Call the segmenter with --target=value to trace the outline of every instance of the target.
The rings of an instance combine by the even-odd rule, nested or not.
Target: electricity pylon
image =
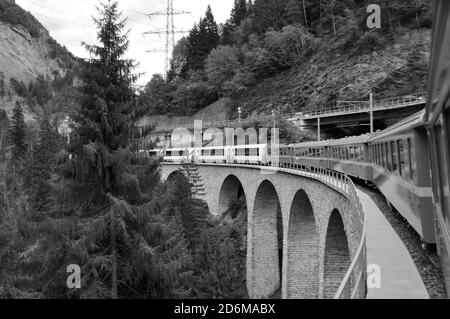
[[[179,30],[175,29],[174,16],[179,15],[190,14],[190,12],[178,10],[174,10],[173,5],[173,0],[167,0],[167,6],[166,10],[159,11],[148,14],[149,17],[151,18],[155,16],[162,16],[166,17],[166,25],[165,29],[161,29],[149,31],[144,33],[144,35],[165,35],[166,37],[165,46],[164,50],[160,50],[156,49],[147,51],[148,52],[165,52],[165,72],[164,76],[166,76],[169,71],[170,67],[170,53],[172,52],[175,45],[175,34],[183,34],[189,31]]]

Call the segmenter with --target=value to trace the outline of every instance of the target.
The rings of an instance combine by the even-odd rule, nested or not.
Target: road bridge
[[[392,124],[392,121],[398,121],[411,115],[414,114],[424,108],[426,104],[426,93],[419,93],[410,95],[375,101],[371,97],[369,101],[339,101],[335,107],[303,112],[304,113],[288,114],[284,115],[288,120],[305,129],[313,129],[317,130],[318,139],[321,140],[322,133],[325,128],[334,128],[338,129],[359,126],[367,126],[372,134],[377,129],[383,129]]]
[[[255,114],[249,117],[236,120],[202,121],[201,125],[203,130],[211,128],[236,128],[248,126],[258,122],[274,123],[274,125],[278,125],[279,117],[283,118],[293,123],[300,128],[316,132],[320,141],[325,135],[324,131],[332,129],[337,130],[361,126],[366,126],[367,128],[363,133],[385,128],[390,125],[392,121],[399,120],[411,115],[424,108],[426,101],[426,93],[417,93],[410,95],[380,100],[370,101],[338,101],[335,107],[323,108],[295,113],[289,113]],[[195,122],[188,122],[169,125],[155,123],[151,135],[159,137],[163,140],[170,141],[171,134],[175,129],[184,128],[190,130],[194,130],[195,126]],[[143,121],[140,127],[146,127],[145,121]]]

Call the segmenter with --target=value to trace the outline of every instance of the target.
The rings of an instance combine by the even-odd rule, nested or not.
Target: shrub
[[[15,92],[21,97],[26,98],[28,95],[28,91],[26,86],[21,80],[20,82],[14,78],[10,78],[10,83]]]
[[[207,75],[209,83],[213,86],[221,93],[223,93],[223,87],[224,83],[231,81],[233,79],[240,67],[240,64],[238,60],[238,56],[237,49],[233,48],[229,46],[221,46],[216,49],[214,48],[206,60],[205,67],[205,71]]]

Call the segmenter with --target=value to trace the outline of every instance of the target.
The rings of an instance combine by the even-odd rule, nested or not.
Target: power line
[[[121,2],[120,5],[139,14],[143,16],[147,15],[146,14],[135,9],[131,7],[124,5]],[[140,24],[144,26],[149,27],[150,25],[144,23],[127,17],[127,20],[135,23]],[[87,2],[83,0],[78,0],[89,6],[94,7],[92,8],[97,8],[96,5]]]
[[[35,12],[37,13],[33,13],[34,15],[41,16],[45,18],[47,18],[51,20],[57,20],[66,22],[66,24],[59,24],[59,26],[63,27],[67,27],[67,19],[55,17],[53,15],[52,17],[41,13]],[[93,30],[96,30],[95,26],[91,25],[81,24],[83,23],[77,23],[77,27],[78,26]]]
[[[177,15],[181,15],[190,14],[190,12],[179,10],[175,10],[173,6],[173,0],[167,0],[167,6],[166,10],[157,11],[146,15],[151,19],[154,16],[162,16],[166,18],[166,24],[165,29],[150,30],[142,34],[147,35],[166,35],[165,47],[163,52],[165,53],[165,77],[168,74],[170,66],[170,52],[173,52],[175,45],[175,34],[183,34],[189,32],[187,31],[175,29],[175,25],[174,18]],[[153,49],[146,52],[158,52],[158,49]]]
[[[79,18],[77,19],[82,19],[86,21],[91,21],[91,20],[85,17],[78,16],[71,13],[66,12],[61,10],[43,5],[29,0],[21,0],[30,3],[36,6],[50,10],[64,14],[69,16]]]

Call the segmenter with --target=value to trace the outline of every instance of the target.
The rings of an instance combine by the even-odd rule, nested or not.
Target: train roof
[[[397,123],[378,133],[375,133],[370,139],[370,141],[375,141],[381,139],[407,131],[420,127],[424,126],[425,122],[424,123],[425,113],[425,108],[411,116]]]

